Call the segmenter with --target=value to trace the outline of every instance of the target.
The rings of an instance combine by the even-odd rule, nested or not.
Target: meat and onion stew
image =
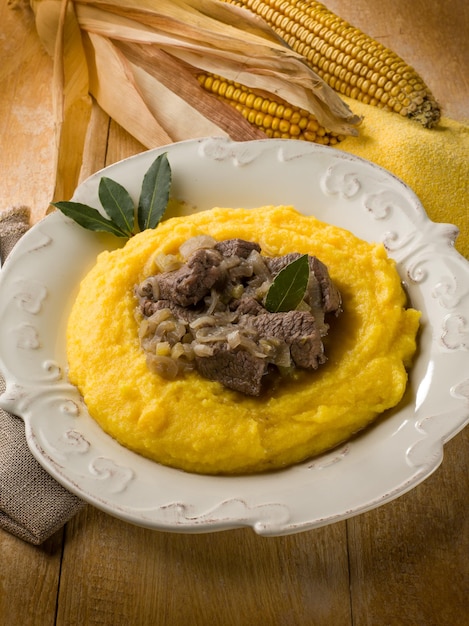
[[[267,380],[298,368],[314,370],[326,361],[323,339],[329,330],[328,315],[338,316],[342,310],[341,295],[331,280],[326,266],[314,256],[308,256],[309,278],[302,300],[294,310],[271,312],[265,308],[265,297],[276,276],[289,264],[302,255],[296,253],[274,257],[263,255],[259,243],[237,239],[218,241],[209,236],[201,235],[188,240],[180,247],[180,256],[164,255],[155,259],[158,271],[138,285],[135,290],[138,302],[139,337],[150,369],[167,378],[174,378],[188,370],[196,370],[203,377],[220,382],[226,387],[251,396],[260,396]]]

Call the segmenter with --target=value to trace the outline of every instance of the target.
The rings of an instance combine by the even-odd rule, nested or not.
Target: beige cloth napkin
[[[31,454],[26,441],[23,420],[0,409],[0,527],[12,534],[28,542],[38,545],[42,543],[64,525],[84,505],[83,501],[66,490],[43,469]],[[29,229],[29,210],[24,207],[16,207],[0,213],[0,257],[3,262],[19,238]],[[5,382],[0,373],[0,394],[5,391]]]

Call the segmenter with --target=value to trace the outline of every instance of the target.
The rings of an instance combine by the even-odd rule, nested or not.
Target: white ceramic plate
[[[216,205],[253,207],[268,204],[294,204],[298,210],[347,229],[366,240],[384,242],[391,256],[395,258],[413,306],[423,312],[419,354],[411,372],[408,392],[400,406],[352,441],[327,454],[282,471],[248,477],[216,477],[196,475],[161,466],[126,450],[104,433],[89,416],[76,389],[67,382],[64,333],[66,321],[79,282],[103,249],[121,244],[116,239],[86,231],[57,211],[32,228],[19,242],[0,273],[0,366],[8,387],[0,400],[2,407],[24,418],[29,446],[38,460],[60,483],[93,505],[129,522],[156,529],[185,532],[205,532],[251,525],[261,535],[280,535],[308,529],[350,517],[396,498],[426,478],[441,462],[444,444],[469,421],[469,263],[452,248],[458,230],[452,225],[431,223],[415,195],[399,180],[377,166],[337,150],[294,141],[272,140],[242,143],[212,138],[179,143],[133,157],[105,169],[105,175],[122,183],[137,200],[143,175],[158,154],[167,150],[173,173],[173,195],[203,210]],[[98,207],[97,188],[103,171],[82,183],[73,199]]]

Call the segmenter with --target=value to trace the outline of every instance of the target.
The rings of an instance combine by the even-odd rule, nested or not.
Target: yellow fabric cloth
[[[464,256],[469,257],[469,126],[444,117],[435,129],[425,129],[419,123],[390,112],[343,97],[352,110],[364,118],[360,128],[359,137],[348,137],[336,147],[374,162],[388,170],[401,179],[416,193],[430,218],[436,222],[455,224],[461,230],[454,247]]]

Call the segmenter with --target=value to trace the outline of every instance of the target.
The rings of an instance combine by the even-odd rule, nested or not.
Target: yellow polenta
[[[408,368],[416,347],[419,312],[405,308],[405,297],[395,265],[381,244],[369,244],[347,231],[301,215],[293,207],[262,207],[254,210],[216,208],[189,216],[172,218],[130,239],[122,249],[100,254],[95,266],[83,281],[68,322],[67,341],[70,380],[80,389],[91,415],[105,431],[125,446],[160,463],[199,473],[246,473],[284,467],[331,448],[372,422],[376,416],[401,401],[406,385]],[[325,344],[328,361],[316,371],[300,371],[264,396],[254,398],[229,390],[192,372],[170,382],[149,371],[139,342],[134,287],[148,275],[151,257],[157,253],[176,254],[183,241],[200,234],[208,234],[219,240],[236,237],[259,242],[264,254],[275,255],[297,252],[315,255],[327,265],[331,278],[342,293],[344,313],[333,322]]]

